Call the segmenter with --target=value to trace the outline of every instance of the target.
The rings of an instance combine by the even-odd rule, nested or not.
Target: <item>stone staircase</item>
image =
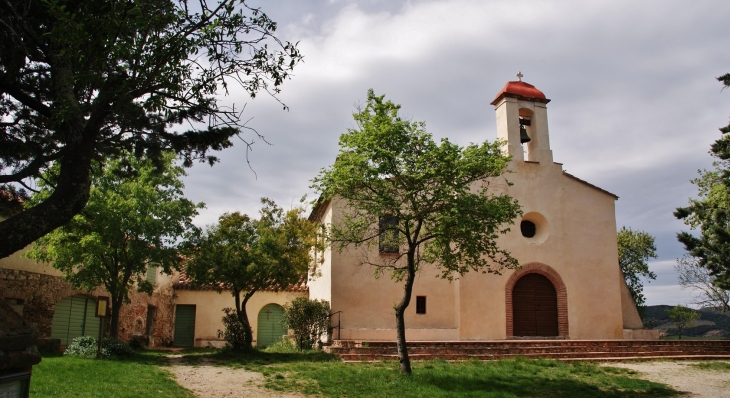
[[[491,360],[514,357],[548,358],[566,361],[609,361],[632,360],[671,359],[730,359],[730,340],[683,340],[679,341],[669,340],[500,340],[496,341],[427,341],[407,342],[410,360],[428,360],[438,358],[451,361],[468,359]],[[390,360],[397,360],[396,343],[391,341],[370,341],[336,340],[330,345],[325,347],[325,350],[339,356],[344,362],[354,362]]]

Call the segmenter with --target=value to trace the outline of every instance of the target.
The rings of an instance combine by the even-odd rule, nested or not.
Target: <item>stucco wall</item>
[[[523,238],[519,226],[521,218],[516,219],[511,231],[499,238],[500,247],[510,251],[520,264],[541,264],[558,274],[565,286],[568,337],[572,339],[617,339],[623,337],[624,307],[621,297],[621,278],[618,266],[614,196],[564,173],[560,164],[544,161],[552,157],[548,148],[541,148],[540,162],[513,160],[509,167],[513,172],[505,176],[513,185],[506,184],[503,178],[490,182],[490,191],[496,194],[505,193],[517,199],[523,208],[524,217],[538,224],[538,234],[533,238]],[[505,270],[502,275],[470,273],[452,283],[436,278],[438,272],[431,266],[424,266],[415,282],[412,300],[406,315],[407,338],[415,340],[479,340],[507,338],[506,282],[515,271]],[[331,274],[331,301],[333,311],[342,311],[342,339],[382,339],[391,340],[395,338],[395,320],[393,306],[402,296],[402,283],[392,281],[387,273],[375,280],[372,266],[360,266],[364,257],[378,258],[377,247],[369,251],[352,249],[341,252],[333,251],[328,270]],[[326,219],[335,222],[340,219],[343,203],[334,199]],[[418,294],[427,296],[427,315],[415,315],[415,298]]]
[[[218,293],[212,290],[187,290],[177,289],[175,293],[175,305],[188,304],[196,305],[195,328],[195,346],[200,347],[211,345],[221,347],[224,343],[222,339],[217,336],[219,330],[224,330],[222,319],[224,315],[222,308],[235,308],[235,301],[229,290]],[[281,306],[298,297],[307,297],[307,292],[281,292],[277,293],[264,291],[255,293],[249,300],[246,306],[247,315],[252,328],[254,345],[257,339],[258,316],[259,312],[265,305],[273,303]]]

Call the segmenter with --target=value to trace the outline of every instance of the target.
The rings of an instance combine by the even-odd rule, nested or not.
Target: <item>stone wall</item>
[[[144,293],[135,293],[130,298],[130,303],[123,305],[120,315],[119,324],[119,339],[123,341],[127,341],[131,340],[133,336],[142,336],[146,335],[147,321],[147,313],[150,306],[156,307],[156,311],[153,328],[152,332],[147,340],[148,347],[161,346],[167,346],[172,344],[173,318],[174,311],[173,290],[170,283],[156,288],[151,296]]]
[[[14,269],[0,268],[0,299],[4,300],[9,299],[22,300],[22,315],[26,322],[37,330],[39,338],[50,338],[52,322],[56,303],[67,297],[78,294],[86,294],[94,296],[109,295],[105,290],[98,288],[91,292],[73,289],[62,277]],[[137,323],[137,333],[141,327],[143,335],[146,330],[147,314],[148,306],[154,306],[156,310],[155,324],[149,342],[151,346],[168,345],[172,342],[173,308],[174,310],[173,293],[170,282],[157,287],[151,297],[145,293],[135,293],[130,296],[130,303],[123,305],[120,315],[119,339],[125,341],[130,340],[135,331],[135,323]]]

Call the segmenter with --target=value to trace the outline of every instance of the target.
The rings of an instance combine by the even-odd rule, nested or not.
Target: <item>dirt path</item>
[[[236,369],[224,366],[218,366],[208,360],[203,360],[195,364],[186,363],[180,355],[169,355],[170,365],[169,369],[175,376],[177,383],[193,392],[197,397],[205,398],[228,397],[226,398],[241,397],[290,398],[301,398],[305,396],[291,393],[280,393],[263,387],[264,377],[260,373],[248,371],[242,368]]]
[[[730,397],[730,372],[714,370],[700,369],[689,365],[699,362],[687,361],[658,361],[655,362],[602,363],[603,366],[626,368],[641,372],[640,378],[668,385],[679,391],[688,392],[690,397],[709,397],[713,398]]]

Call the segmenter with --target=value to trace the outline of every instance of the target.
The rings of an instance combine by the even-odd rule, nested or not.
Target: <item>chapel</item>
[[[524,213],[507,234],[500,237],[497,243],[519,261],[521,268],[498,275],[471,272],[452,282],[439,278],[435,267],[425,267],[420,270],[414,285],[412,299],[406,315],[406,336],[409,341],[442,341],[552,338],[559,339],[589,339],[656,338],[651,331],[645,330],[619,268],[615,211],[617,196],[564,171],[561,163],[554,162],[550,146],[547,107],[550,100],[536,87],[521,80],[522,75],[518,73],[518,80],[508,82],[496,95],[492,102],[496,115],[497,139],[504,141],[503,151],[512,156],[507,180],[489,181],[489,192],[507,194],[519,201]],[[309,298],[329,300],[333,312],[339,312],[334,321],[333,339],[352,340],[396,340],[394,306],[402,296],[402,285],[386,276],[374,279],[372,268],[360,265],[357,251],[328,250],[324,252],[318,275],[308,280]],[[336,222],[342,214],[344,201],[335,199],[320,203],[311,213],[310,219],[326,224]]]

